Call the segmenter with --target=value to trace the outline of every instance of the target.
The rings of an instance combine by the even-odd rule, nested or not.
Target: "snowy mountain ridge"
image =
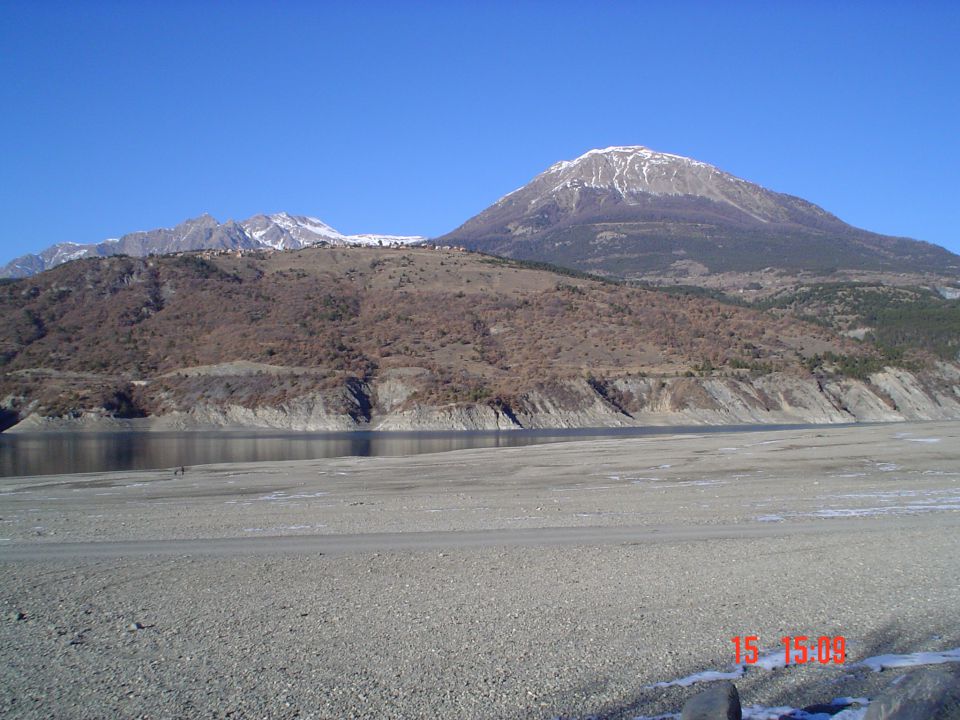
[[[162,228],[149,231],[139,231],[93,244],[61,243],[48,248],[37,254],[28,254],[15,259],[0,269],[0,277],[12,278],[26,277],[75,259],[122,254],[137,256],[206,249],[258,249],[291,250],[324,243],[338,246],[412,244],[427,240],[420,236],[401,236],[374,234],[348,235],[341,233],[317,218],[280,212],[268,215],[256,215],[241,222],[228,221],[221,223],[207,214],[186,221],[172,228]]]

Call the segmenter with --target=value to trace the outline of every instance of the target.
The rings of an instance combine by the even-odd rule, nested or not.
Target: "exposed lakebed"
[[[901,682],[913,665],[956,663],[960,500],[960,424],[943,422],[761,432],[664,434],[400,457],[353,457],[189,467],[185,476],[165,469],[3,479],[0,503],[0,603],[7,613],[0,625],[0,716],[46,719],[52,708],[73,708],[75,715],[305,717],[606,718],[610,720],[669,717],[719,675],[735,679],[746,718],[800,717],[792,708],[828,707],[834,717],[854,718]],[[783,636],[845,637],[846,663],[790,663],[776,641]],[[761,662],[737,666],[731,636],[757,635]]]

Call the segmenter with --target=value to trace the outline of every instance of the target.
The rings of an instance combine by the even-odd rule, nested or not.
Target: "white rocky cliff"
[[[393,371],[378,382],[358,383],[331,391],[309,393],[278,406],[245,407],[228,402],[202,404],[185,411],[176,411],[138,420],[117,420],[92,412],[73,418],[46,418],[30,413],[8,433],[40,430],[134,428],[161,430],[195,428],[271,428],[301,431],[392,430],[507,430],[512,429],[692,425],[884,422],[960,419],[960,367],[942,362],[935,373],[921,379],[906,370],[891,368],[871,375],[868,381],[841,378],[823,379],[776,373],[754,378],[674,377],[666,378],[630,377],[601,382],[576,379],[532,389],[509,405],[487,402],[435,406],[417,403],[412,382],[418,372]]]

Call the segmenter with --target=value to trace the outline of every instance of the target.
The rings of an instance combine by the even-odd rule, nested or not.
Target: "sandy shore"
[[[697,687],[646,687],[709,669],[728,670],[734,661],[731,636],[759,635],[764,648],[776,651],[782,635],[846,636],[850,657],[845,665],[798,664],[772,671],[750,668],[738,682],[745,704],[800,706],[841,696],[869,696],[895,679],[897,671],[873,673],[852,663],[877,654],[960,647],[960,423],[925,423],[749,433],[643,437],[390,458],[354,458],[190,468],[183,478],[166,471],[0,479],[1,714],[5,717],[629,718],[676,711]]]

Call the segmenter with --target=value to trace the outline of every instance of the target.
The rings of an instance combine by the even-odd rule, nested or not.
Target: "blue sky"
[[[62,241],[94,242],[138,229],[169,226],[206,211],[221,220],[283,210],[317,216],[341,231],[436,235],[451,229],[555,162],[599,146],[634,144],[694,157],[767,187],[809,199],[858,227],[937,242],[959,253],[960,161],[960,2],[678,2],[666,3],[494,2],[467,4],[443,2],[12,2],[0,0],[0,210],[3,214],[0,261]]]

